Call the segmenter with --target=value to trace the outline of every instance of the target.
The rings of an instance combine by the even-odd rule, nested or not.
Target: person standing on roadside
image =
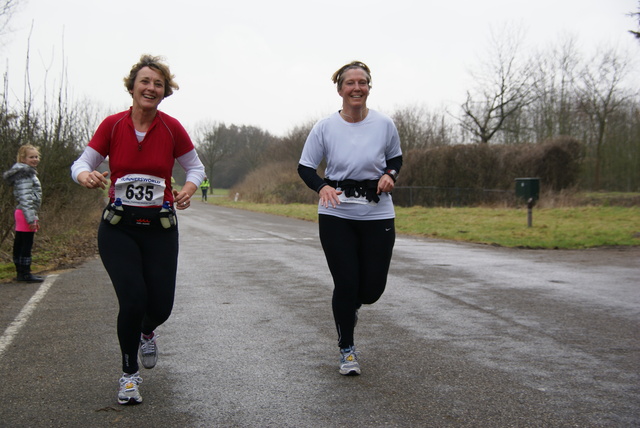
[[[332,79],[342,100],[342,109],[315,124],[306,140],[298,166],[298,173],[308,187],[319,193],[319,233],[321,242],[334,283],[332,307],[340,351],[339,372],[344,375],[359,375],[361,371],[354,344],[354,331],[357,320],[357,313],[362,304],[372,304],[380,298],[385,288],[395,239],[395,212],[391,196],[402,162],[399,134],[393,122],[389,117],[366,107],[371,87],[371,74],[367,65],[356,60],[343,66],[333,74]],[[326,159],[325,179],[319,176],[316,169]]]
[[[149,370],[156,365],[158,354],[155,329],[169,318],[174,302],[178,255],[178,227],[174,207],[181,211],[190,207],[190,200],[205,175],[204,168],[186,131],[176,119],[158,110],[161,101],[172,94],[178,87],[168,67],[160,57],[143,55],[124,79],[125,86],[132,98],[132,106],[129,110],[107,117],[100,125],[79,159],[71,167],[72,179],[87,189],[108,189],[109,202],[98,229],[98,247],[101,258],[113,284],[119,303],[117,329],[122,357],[122,370],[117,397],[119,404],[137,404],[143,402],[138,388],[142,381],[139,371],[138,352],[143,366]],[[186,170],[186,182],[180,191],[172,189],[172,169],[176,160]],[[106,179],[108,172],[100,173],[95,169],[109,156],[110,182]]]
[[[208,179],[209,178],[205,176],[205,177],[201,184],[200,183],[200,188],[202,192],[202,199],[203,201],[207,201],[207,194],[210,187],[210,183]]]
[[[42,196],[41,184],[37,176],[37,167],[40,161],[40,155],[38,149],[32,145],[27,144],[20,147],[17,154],[17,162],[3,174],[4,179],[12,186],[17,205],[14,212],[15,222],[15,235],[13,249],[13,259],[17,273],[16,280],[20,282],[43,282],[45,278],[31,273],[32,251],[35,234],[40,228],[38,213],[41,206]]]

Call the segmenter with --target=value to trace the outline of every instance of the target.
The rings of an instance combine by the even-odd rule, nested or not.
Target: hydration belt
[[[121,217],[117,222],[118,225],[125,226],[133,226],[151,229],[173,229],[176,225],[176,217],[175,212],[171,209],[165,212],[161,212],[160,208],[152,207],[144,207],[124,206],[123,204],[123,210],[115,214]],[[170,220],[168,221],[169,227],[164,226],[162,219]],[[112,207],[110,203],[103,211],[111,211]],[[103,221],[109,222],[109,220],[105,219],[103,214]]]
[[[366,180],[362,181],[350,180],[336,181],[325,178],[324,180],[329,186],[342,189],[346,197],[359,197],[363,196],[370,202],[379,202],[379,195],[377,194],[378,180]]]

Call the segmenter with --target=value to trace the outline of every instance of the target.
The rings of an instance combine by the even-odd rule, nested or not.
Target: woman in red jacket
[[[138,388],[142,380],[139,373],[138,352],[144,368],[153,368],[157,360],[156,328],[168,319],[173,308],[178,256],[178,234],[177,221],[173,207],[183,210],[190,206],[190,200],[204,177],[204,168],[186,131],[176,119],[158,110],[158,105],[178,87],[168,67],[158,57],[143,55],[123,81],[134,102],[129,110],[107,117],[100,125],[82,155],[72,166],[72,177],[79,184],[90,189],[104,189],[108,186],[109,204],[104,213],[98,232],[98,245],[101,258],[114,286],[119,304],[117,328],[122,357],[123,374],[120,379],[118,398],[119,404],[136,404],[143,401]],[[186,182],[181,191],[172,190],[171,173],[175,160],[186,170]],[[110,182],[106,178],[109,172],[101,173],[95,169],[109,156]]]

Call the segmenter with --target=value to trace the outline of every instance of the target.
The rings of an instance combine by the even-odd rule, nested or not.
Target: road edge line
[[[40,301],[46,294],[55,281],[58,276],[58,274],[47,275],[47,276],[42,284],[6,329],[0,337],[0,358],[2,357],[5,351],[11,344],[25,323],[26,323]]]

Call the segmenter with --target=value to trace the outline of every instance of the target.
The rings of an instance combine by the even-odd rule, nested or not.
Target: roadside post
[[[540,178],[515,178],[515,191],[516,197],[525,200],[527,203],[527,226],[532,228],[532,210],[535,203],[539,198],[540,184]]]

